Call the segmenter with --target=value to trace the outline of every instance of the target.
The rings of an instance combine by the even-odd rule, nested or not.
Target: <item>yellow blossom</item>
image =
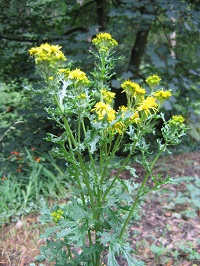
[[[149,110],[154,110],[152,111],[157,112],[158,103],[157,105],[156,100],[156,98],[149,96],[148,96],[141,104],[137,109],[137,111],[145,111],[143,112],[147,115],[151,114],[151,111]]]
[[[121,86],[123,90],[122,92],[126,92],[127,96],[135,97],[144,95],[146,94],[146,90],[141,87],[140,86],[140,85],[136,83],[129,80],[124,81],[121,85]]]
[[[123,105],[119,107],[119,110],[123,112],[126,112],[128,109],[129,108]]]
[[[114,99],[115,95],[115,93],[108,91],[105,89],[103,90],[101,90],[102,96],[103,94],[103,99],[104,99],[106,103],[111,104],[113,99]]]
[[[118,45],[117,41],[114,39],[112,37],[109,33],[99,33],[92,41],[92,42],[98,49],[102,49],[102,51],[100,52],[104,53]]]
[[[141,87],[138,87],[138,85],[135,89],[135,94],[145,95],[146,94],[146,90]]]
[[[111,122],[116,119],[116,111],[112,108],[109,109],[109,111],[108,109],[106,113],[108,122]]]
[[[114,129],[114,131],[115,131],[121,135],[122,135],[126,128],[126,125],[122,122],[117,122],[113,125],[112,129]]]
[[[121,117],[124,118],[125,114],[128,110],[128,107],[125,107],[124,105],[119,107],[119,112],[121,112]]]
[[[107,115],[107,120],[110,122],[116,119],[116,112],[110,105],[103,102],[99,102],[97,103],[96,103],[94,107],[91,111],[93,112],[94,111],[97,113],[98,117],[99,120],[103,120],[105,116],[106,117]]]
[[[79,83],[88,84],[89,82],[89,81],[85,73],[79,69],[77,67],[76,69],[69,72],[68,77],[68,78],[73,80]]]
[[[133,116],[129,117],[131,118],[129,119],[131,123],[139,123],[140,120],[139,113],[136,111]]]
[[[157,91],[153,93],[155,94],[153,94],[156,99],[161,100],[165,100],[172,96],[172,93],[168,90],[166,91],[160,90]]]
[[[77,98],[80,99],[86,99],[86,94],[82,93],[80,95],[79,94]]]
[[[53,219],[54,222],[58,222],[59,221],[61,217],[64,213],[61,209],[58,209],[58,210],[52,213],[51,215]]]
[[[35,58],[36,65],[37,64],[41,62],[48,62],[52,64],[54,64],[57,62],[66,60],[66,58],[62,52],[59,50],[63,47],[56,45],[51,45],[47,43],[46,44],[42,44],[38,47],[32,47],[29,51],[30,55]]]
[[[154,92],[153,96],[155,97],[158,103],[159,107],[161,107],[164,101],[168,99],[168,98],[172,96],[172,94],[169,90],[163,91],[164,90],[159,90],[155,92]]]
[[[121,86],[123,90],[122,92],[126,92],[128,94],[126,95],[134,96],[135,90],[139,90],[140,87],[139,84],[136,83],[129,80],[124,81],[121,85]]]
[[[161,78],[157,75],[151,75],[153,76],[149,76],[146,80],[146,81],[150,87],[154,87],[158,85],[161,80]]]
[[[176,115],[172,116],[171,120],[169,122],[170,126],[171,125],[183,124],[184,120],[185,120],[182,115]]]
[[[64,68],[60,69],[59,68],[59,73],[63,74],[65,79],[67,79],[69,75],[70,71],[70,69],[68,68],[62,69]]]

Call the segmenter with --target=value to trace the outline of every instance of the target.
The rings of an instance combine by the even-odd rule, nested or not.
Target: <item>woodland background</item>
[[[42,152],[50,149],[50,143],[43,140],[47,132],[56,130],[52,121],[46,119],[46,115],[41,96],[28,89],[32,87],[37,88],[38,77],[35,75],[34,62],[29,56],[28,49],[43,43],[57,44],[62,46],[62,50],[68,59],[67,66],[73,68],[78,67],[88,73],[94,68],[93,58],[89,51],[93,48],[90,40],[100,31],[108,32],[118,41],[119,45],[116,52],[116,56],[122,56],[122,60],[116,63],[115,75],[111,81],[111,88],[117,92],[116,107],[124,102],[119,84],[126,79],[131,79],[145,86],[145,80],[148,75],[156,74],[162,77],[161,85],[165,88],[172,90],[173,96],[164,107],[169,118],[172,114],[182,114],[191,127],[190,136],[186,138],[186,145],[193,149],[199,148],[200,134],[200,40],[200,0],[86,0],[0,0],[1,11],[0,16],[0,117],[0,135],[1,137],[10,126],[19,121],[24,122],[15,125],[15,130],[9,130],[1,142],[2,157],[8,156],[11,151],[34,147]]]

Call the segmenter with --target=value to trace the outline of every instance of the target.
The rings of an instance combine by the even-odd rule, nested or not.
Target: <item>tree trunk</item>
[[[148,29],[143,30],[139,30],[137,33],[135,42],[133,47],[131,51],[131,55],[129,65],[128,70],[132,72],[134,76],[134,78],[136,78],[140,76],[139,73],[139,68],[146,48],[148,36],[150,29],[150,27],[146,28]]]
[[[97,21],[99,26],[100,26],[99,30],[102,31],[106,29],[107,25],[106,20],[107,16],[106,11],[106,0],[96,0],[97,10]]]

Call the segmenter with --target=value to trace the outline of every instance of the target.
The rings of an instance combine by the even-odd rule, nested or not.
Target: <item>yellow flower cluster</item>
[[[176,115],[172,116],[172,119],[170,120],[169,121],[170,126],[171,125],[175,125],[179,124],[179,125],[184,123],[184,119],[185,120],[182,115]]]
[[[85,100],[86,98],[86,94],[84,93],[82,93],[77,96],[78,99],[82,99]]]
[[[98,50],[99,48],[100,53],[106,53],[110,50],[114,48],[114,47],[118,45],[117,41],[114,39],[112,37],[109,33],[99,33],[92,41],[92,42],[97,48]]]
[[[158,85],[161,80],[161,78],[157,75],[151,75],[153,76],[149,76],[146,80],[147,84],[151,87],[154,87]]]
[[[116,119],[116,112],[110,105],[103,102],[99,102],[97,103],[96,103],[94,107],[91,111],[93,112],[94,111],[97,113],[98,117],[99,120],[103,120],[105,116],[106,118],[107,116],[107,121],[110,122]]]
[[[158,108],[158,104],[156,102],[156,98],[149,96],[138,106],[140,107],[137,107],[137,111],[144,111],[145,115],[147,116],[151,114],[151,111],[149,110],[154,110],[152,111],[156,112],[158,111],[157,106]]]
[[[52,213],[51,216],[52,217],[54,222],[58,222],[59,221],[61,217],[64,213],[61,209],[58,209],[58,210]]]
[[[129,80],[127,80],[121,84],[121,86],[123,90],[123,92],[127,92],[125,93],[130,96],[135,97],[138,95],[144,95],[146,92],[146,90],[139,86],[140,85],[136,83]]]
[[[111,129],[111,130],[114,134],[116,132],[121,135],[122,135],[126,129],[126,125],[122,122],[120,121],[121,122],[116,122]]]
[[[163,100],[165,100],[172,96],[172,94],[169,90],[165,91],[161,90],[159,90],[154,93],[154,97],[156,97],[156,99],[161,100],[165,99]]]
[[[69,75],[70,71],[70,69],[68,68],[61,68],[60,70],[59,68],[59,73],[63,74],[65,79],[67,79]]]
[[[46,44],[42,44],[38,47],[32,47],[29,51],[30,55],[35,58],[36,65],[37,64],[39,64],[41,62],[48,62],[54,63],[58,62],[65,61],[67,60],[63,53],[59,50],[63,47],[56,45],[51,45],[47,43]]]
[[[105,89],[100,91],[102,95],[104,100],[105,100],[106,103],[111,104],[113,100],[115,97],[115,93],[108,91]]]
[[[165,91],[161,90],[159,90],[155,92],[154,91],[153,95],[156,99],[158,103],[158,106],[161,107],[164,101],[171,97],[172,95],[171,91],[167,90]]]
[[[89,80],[84,72],[77,68],[76,69],[69,72],[68,74],[68,78],[73,80],[78,83],[84,84],[88,84],[90,83]]]
[[[116,133],[122,134],[130,124],[135,123],[137,124],[141,122],[141,120],[145,119],[153,113],[156,113],[159,109],[164,101],[172,95],[170,91],[159,90],[155,92],[150,95],[146,95],[146,90],[144,89],[138,84],[129,80],[125,80],[121,86],[127,97],[127,106],[120,106],[118,111],[115,111],[111,106],[113,100],[116,94],[104,89],[100,91],[102,95],[102,101],[96,103],[94,107],[91,111],[96,113],[99,121],[106,119],[107,122],[114,122],[107,128]],[[150,82],[155,85],[157,83],[161,80],[158,76],[154,75],[147,79]]]
[[[130,117],[129,121],[132,123],[136,123],[136,124],[140,122],[140,119],[138,111],[135,111],[134,115]]]

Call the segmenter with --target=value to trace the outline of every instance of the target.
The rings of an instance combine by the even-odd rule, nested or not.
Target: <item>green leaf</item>
[[[45,230],[45,233],[40,236],[42,238],[48,238],[49,237],[58,230],[60,229],[60,226],[56,226],[54,227],[50,227]]]

